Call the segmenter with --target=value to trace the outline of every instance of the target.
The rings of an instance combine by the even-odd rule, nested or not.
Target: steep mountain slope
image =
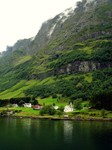
[[[43,23],[37,35],[33,38],[28,39],[20,40],[12,47],[8,47],[6,52],[4,52],[0,58],[0,98],[5,98],[18,97],[32,95],[38,97],[38,96],[45,97],[56,94],[60,94],[64,96],[70,97],[72,99],[80,98],[84,99],[91,99],[95,92],[97,93],[106,92],[112,92],[112,51],[112,0],[83,0],[77,3],[77,6],[75,10],[69,9],[53,18]]]

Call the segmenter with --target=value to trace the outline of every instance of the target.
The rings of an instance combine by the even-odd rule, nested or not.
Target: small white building
[[[58,106],[54,106],[54,108],[56,111],[59,107]]]
[[[12,104],[12,107],[18,107],[18,104]]]
[[[31,108],[32,107],[31,103],[26,103],[22,105],[27,108]]]
[[[64,112],[73,112],[73,107],[70,105],[66,105],[64,108]]]

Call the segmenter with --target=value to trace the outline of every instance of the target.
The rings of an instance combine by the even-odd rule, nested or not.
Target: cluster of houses
[[[39,110],[43,108],[43,106],[41,104],[33,105],[33,107],[31,103],[25,103],[22,105],[26,108],[32,108],[36,110]],[[65,106],[64,109],[65,114],[66,113],[69,112],[73,112],[74,108],[73,110],[73,107],[71,102],[70,104]],[[55,110],[58,110],[60,108],[57,106],[53,106]],[[13,104],[13,107],[18,107],[18,105],[17,104]]]
[[[22,105],[26,108],[32,108],[36,110],[42,109],[43,107],[43,106],[39,104],[36,105],[32,105],[31,103],[25,103]],[[12,107],[19,107],[18,104],[13,104]]]

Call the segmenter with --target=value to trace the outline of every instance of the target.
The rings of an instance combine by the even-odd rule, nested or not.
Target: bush
[[[38,104],[38,100],[34,99],[36,100],[31,100],[33,101],[32,104],[33,105],[37,105]]]
[[[19,103],[19,106],[23,106],[24,102],[22,99]]]
[[[106,115],[106,113],[105,109],[102,109],[101,111],[101,115],[104,119]]]
[[[64,107],[62,105],[58,110],[62,112],[64,112]]]
[[[56,111],[52,105],[46,105],[48,106],[44,106],[40,111],[40,115],[48,114],[49,115],[53,115],[57,112]]]
[[[6,106],[6,105],[10,104],[9,101],[10,100],[0,100],[0,107]]]
[[[63,115],[63,111],[59,110],[56,110],[56,114],[59,116]]]
[[[112,93],[111,92],[107,92],[103,91],[102,92],[95,94],[94,95],[91,101],[92,104],[95,108],[100,109],[112,110]]]
[[[79,110],[82,109],[82,104],[81,106],[82,100],[83,99],[78,99],[74,101],[74,108]]]
[[[57,96],[58,95],[54,94],[53,93],[52,98],[57,98]]]

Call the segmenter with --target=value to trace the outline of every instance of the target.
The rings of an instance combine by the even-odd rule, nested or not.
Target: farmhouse
[[[64,108],[64,112],[73,112],[73,107],[70,105],[66,105]]]
[[[37,105],[32,106],[33,109],[38,110],[43,108],[43,106],[39,104]]]
[[[31,108],[32,107],[31,103],[26,103],[22,105],[27,108]]]

